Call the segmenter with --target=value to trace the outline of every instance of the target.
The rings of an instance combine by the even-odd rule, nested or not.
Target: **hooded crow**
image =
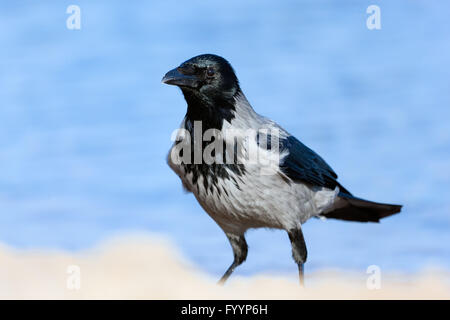
[[[304,264],[307,259],[307,250],[301,227],[311,216],[361,222],[377,222],[381,219],[399,212],[402,206],[374,202],[355,197],[338,182],[336,173],[321,157],[277,124],[255,112],[243,93],[233,68],[224,58],[211,54],[204,54],[189,59],[163,76],[162,83],[179,86],[187,103],[187,111],[168,156],[168,164],[180,178],[185,189],[193,194],[204,209],[226,234],[234,253],[234,260],[219,282],[223,284],[237,267],[245,261],[248,249],[244,234],[250,228],[273,228],[287,231],[291,244],[293,260],[298,264],[300,284],[304,283]]]

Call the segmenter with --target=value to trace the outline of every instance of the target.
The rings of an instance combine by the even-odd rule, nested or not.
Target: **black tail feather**
[[[398,205],[379,203],[374,202],[354,197],[349,194],[340,192],[338,195],[344,203],[343,206],[325,214],[325,217],[349,221],[368,222],[377,222],[381,219],[397,213],[401,211],[402,206]]]

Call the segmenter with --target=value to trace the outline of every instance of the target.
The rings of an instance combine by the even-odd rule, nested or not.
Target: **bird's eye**
[[[210,77],[214,76],[215,72],[213,68],[207,68],[206,73],[207,76]]]

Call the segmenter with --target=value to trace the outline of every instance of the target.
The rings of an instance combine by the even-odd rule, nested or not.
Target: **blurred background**
[[[342,269],[365,273],[368,265],[379,265],[382,271],[413,273],[428,268],[450,269],[450,41],[449,2],[417,0],[377,1],[196,1],[72,1],[2,1],[0,9],[0,243],[15,248],[61,249],[71,251],[89,248],[113,236],[137,233],[159,234],[170,239],[193,264],[214,277],[220,276],[232,261],[232,251],[224,234],[201,208],[192,195],[183,193],[179,179],[166,164],[166,156],[171,144],[170,135],[179,125],[187,109],[179,89],[159,83],[164,73],[191,57],[203,53],[214,53],[226,57],[236,70],[244,92],[256,111],[276,121],[322,156],[340,176],[341,183],[358,196],[376,201],[404,204],[403,212],[376,224],[362,224],[328,220],[309,220],[303,228],[309,251],[307,270]],[[296,274],[287,235],[282,231],[251,230],[246,237],[250,248],[247,262],[235,271],[241,275],[260,273]],[[367,7],[373,3],[381,8],[381,30],[367,30]],[[73,3],[81,8],[81,30],[68,30],[66,8]]]

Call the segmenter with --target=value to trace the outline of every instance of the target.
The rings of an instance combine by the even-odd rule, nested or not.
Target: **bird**
[[[304,265],[307,260],[307,247],[301,226],[310,218],[328,218],[360,222],[376,222],[401,211],[402,205],[373,202],[355,196],[339,183],[337,174],[318,154],[305,145],[275,122],[257,113],[250,104],[243,92],[233,67],[225,58],[214,54],[202,54],[189,59],[165,74],[162,83],[179,87],[187,104],[187,111],[176,134],[167,158],[168,165],[179,177],[185,190],[193,193],[200,205],[224,232],[232,248],[234,258],[232,263],[220,279],[218,284],[224,284],[236,268],[246,260],[248,251],[245,235],[247,230],[257,228],[281,229],[287,232],[292,247],[292,257],[298,267],[299,284],[304,287]],[[205,156],[209,145],[212,161]]]

